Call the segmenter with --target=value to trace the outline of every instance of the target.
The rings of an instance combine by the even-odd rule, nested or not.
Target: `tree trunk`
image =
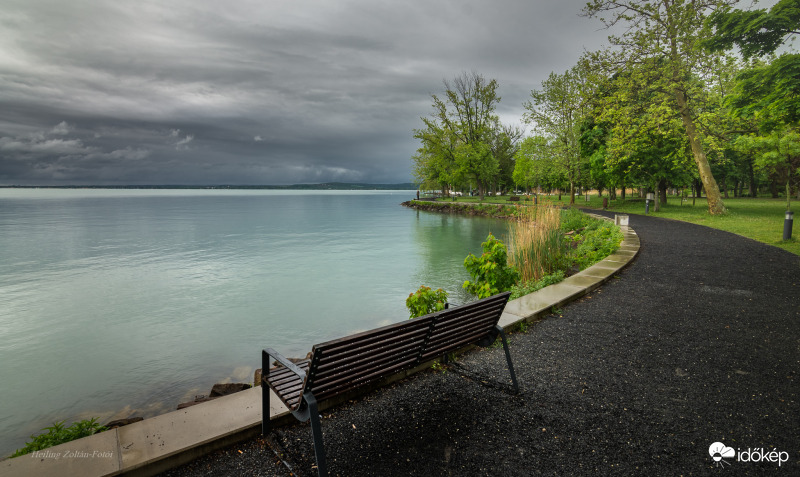
[[[570,199],[569,204],[574,206],[575,202],[575,196],[576,190],[574,182],[570,182]]]
[[[786,210],[787,212],[791,210],[791,198],[790,183],[791,175],[787,174],[786,189]]]
[[[667,205],[667,185],[666,180],[663,179],[659,181],[658,186],[658,193],[660,197],[661,204]]]
[[[706,191],[708,210],[711,215],[719,215],[725,212],[724,204],[720,195],[720,191],[712,172],[701,142],[698,136],[695,124],[688,106],[686,95],[682,90],[676,88],[674,94],[679,108],[679,112],[692,149],[693,156],[699,172],[700,178]]]
[[[752,198],[757,198],[757,190],[752,157],[748,159],[749,187],[749,193]]]
[[[659,188],[657,183],[656,187],[656,191],[654,195],[654,212],[659,212],[660,210],[660,198],[661,196]]]
[[[769,188],[771,195],[772,198],[775,199],[779,198],[779,194],[777,185],[776,180],[772,179],[769,185]]]

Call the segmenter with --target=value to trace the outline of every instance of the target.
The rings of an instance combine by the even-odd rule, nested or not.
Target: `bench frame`
[[[494,343],[499,335],[502,342],[515,394],[519,389],[505,334],[498,322],[511,293],[505,292],[494,296],[413,319],[315,345],[312,349],[311,359],[294,363],[270,347],[262,351],[262,435],[270,433],[270,388],[301,423],[310,420],[312,436],[319,476],[327,476],[326,460],[321,428],[318,400],[328,400],[401,372],[442,357],[471,345],[486,347]],[[269,368],[274,359],[283,366]]]

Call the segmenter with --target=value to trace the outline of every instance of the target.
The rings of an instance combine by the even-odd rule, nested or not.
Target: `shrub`
[[[508,265],[508,260],[506,246],[490,233],[486,241],[482,245],[483,253],[480,257],[476,257],[472,254],[468,255],[463,263],[465,267],[475,281],[465,281],[463,287],[479,298],[485,298],[509,289],[519,280],[519,271],[514,267]]]
[[[613,224],[603,221],[597,221],[591,228],[586,228],[582,234],[578,234],[572,239],[579,243],[572,254],[574,262],[582,270],[610,255],[618,249],[624,237],[619,228]]]
[[[53,426],[42,429],[47,432],[31,436],[31,441],[25,444],[26,446],[16,451],[11,457],[16,457],[44,449],[80,438],[89,436],[105,430],[105,427],[96,422],[98,418],[94,418],[87,420],[82,420],[74,423],[68,427],[63,426],[65,421],[54,423]]]
[[[447,292],[440,288],[434,291],[429,287],[423,285],[415,292],[410,294],[406,301],[406,306],[410,313],[410,318],[416,318],[434,312],[444,310],[448,296]]]
[[[574,208],[561,210],[561,230],[566,233],[572,231],[579,231],[599,221],[590,217],[579,210]]]
[[[543,276],[540,280],[526,282],[515,285],[511,288],[512,295],[511,295],[510,299],[515,299],[537,291],[546,287],[560,282],[564,280],[565,274],[563,270],[559,270],[554,273]]]

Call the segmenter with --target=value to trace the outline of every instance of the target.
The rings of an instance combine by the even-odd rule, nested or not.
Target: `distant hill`
[[[417,186],[412,183],[388,184],[373,184],[351,183],[329,182],[331,183],[309,184],[298,184],[287,186],[268,186],[264,188],[290,189],[313,190],[416,190]]]
[[[237,189],[254,190],[261,189],[284,190],[416,190],[417,186],[412,183],[385,184],[347,183],[335,182],[327,183],[283,185],[168,185],[74,185],[52,186],[0,186],[10,188],[57,188],[72,189],[77,188],[88,189]]]

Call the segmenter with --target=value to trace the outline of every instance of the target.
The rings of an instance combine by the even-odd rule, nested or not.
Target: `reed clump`
[[[518,220],[513,223],[509,232],[510,253],[509,262],[520,271],[520,284],[538,280],[559,270],[563,265],[566,258],[568,247],[561,231],[561,213],[559,209],[551,205],[541,204],[536,206],[520,207]]]

